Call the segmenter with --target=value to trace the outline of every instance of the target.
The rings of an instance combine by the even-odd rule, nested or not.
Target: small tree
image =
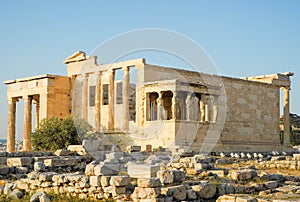
[[[70,116],[61,120],[55,117],[43,119],[40,124],[38,129],[31,135],[32,139],[32,145],[34,150],[41,151],[54,151],[54,150],[67,148],[70,144],[81,144],[81,142],[77,132],[73,118]],[[80,128],[80,133],[85,133],[89,130],[87,124]]]

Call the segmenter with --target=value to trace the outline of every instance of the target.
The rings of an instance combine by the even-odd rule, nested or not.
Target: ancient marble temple
[[[67,66],[68,72],[67,76],[51,75],[47,74],[38,76],[12,80],[3,82],[9,87],[7,92],[8,102],[8,125],[7,152],[15,151],[16,105],[20,99],[24,100],[24,123],[23,150],[28,151],[32,150],[30,135],[42,119],[53,116],[63,118],[71,114],[84,120],[105,134],[120,134],[132,139],[132,144],[141,145],[144,149],[149,143],[153,147],[167,147],[171,149],[184,148],[191,149],[195,151],[266,151],[286,149],[290,146],[289,108],[290,78],[294,74],[289,72],[285,73],[243,78],[234,78],[212,75],[179,69],[147,64],[145,59],[131,60],[109,64],[97,64],[97,58],[79,51],[67,58],[64,62]],[[284,133],[284,144],[280,145],[279,130],[280,108],[280,91],[283,91]],[[133,68],[136,73],[136,83],[130,83]],[[120,81],[116,79],[116,71],[123,73]],[[36,125],[31,125],[34,116]],[[31,113],[35,106],[35,116]]]

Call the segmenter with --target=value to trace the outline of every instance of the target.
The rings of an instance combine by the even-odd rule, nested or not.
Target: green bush
[[[77,132],[73,118],[70,116],[61,120],[55,117],[45,119],[41,121],[39,127],[32,135],[32,145],[34,150],[39,151],[54,151],[58,149],[62,149],[66,148],[70,145],[77,144],[81,144],[79,136]],[[86,123],[83,122],[77,127],[80,134],[85,134],[91,127]]]

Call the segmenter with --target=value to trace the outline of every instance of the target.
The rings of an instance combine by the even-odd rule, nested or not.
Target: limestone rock
[[[32,195],[31,199],[30,197],[30,202],[49,202],[51,201],[47,194],[45,192],[39,191]]]
[[[130,179],[131,180],[129,176],[111,176],[110,181],[110,185],[115,186],[125,186],[130,183]]]
[[[31,166],[33,159],[30,157],[21,157],[19,158],[8,158],[7,161],[7,166],[10,167],[22,167]]]
[[[159,197],[161,193],[161,189],[159,188],[146,188],[136,187],[132,195],[132,198],[139,199],[150,199]]]
[[[172,170],[173,174],[173,181],[176,183],[180,183],[184,180],[185,176],[185,172],[184,171],[176,170]]]
[[[41,162],[34,162],[34,171],[38,172],[42,172],[45,171],[45,164]]]
[[[179,186],[174,186],[162,188],[162,189],[161,193],[167,196],[173,196],[173,199],[180,201],[181,201],[185,200],[187,195],[185,186],[181,185],[177,185]]]
[[[275,189],[276,191],[284,193],[292,193],[292,192],[294,193],[298,190],[300,190],[300,186],[286,185],[287,186],[283,186]]]
[[[243,181],[252,179],[257,176],[257,171],[252,169],[246,169],[244,170],[231,170],[230,172],[230,176],[233,180],[240,181],[238,180]]]
[[[162,184],[170,184],[174,182],[174,180],[173,171],[171,170],[159,170],[157,173],[157,178],[159,178]]]
[[[192,188],[197,194],[200,198],[207,199],[213,198],[216,194],[216,192],[217,190],[215,185],[210,183],[203,183],[199,185],[196,185],[192,186]]]
[[[51,181],[53,176],[58,174],[55,172],[44,172],[46,173],[41,173],[39,176],[39,181]]]
[[[217,159],[216,162],[216,164],[222,165],[227,164],[227,163],[226,159]]]
[[[13,191],[13,190],[16,186],[16,184],[11,182],[7,182],[4,187],[3,193],[6,195],[7,195]]]
[[[74,183],[83,181],[87,182],[88,181],[88,177],[84,175],[80,174],[70,174],[66,175],[66,176],[69,182]]]
[[[278,182],[276,181],[270,181],[266,183],[266,187],[269,189],[273,189],[277,188],[278,184]]]
[[[205,163],[198,163],[194,164],[195,169],[200,170],[204,170],[208,168],[208,165]]]
[[[94,175],[114,175],[118,174],[119,170],[119,165],[117,164],[111,164],[104,162],[102,162],[100,163],[94,167]]]
[[[16,183],[16,187],[21,190],[29,191],[29,186],[27,182],[23,179],[19,180],[15,182]]]
[[[90,186],[95,187],[101,186],[101,176],[90,176],[89,179]]]
[[[224,195],[222,196],[220,196],[217,200],[216,202],[236,202],[236,196]]]
[[[193,200],[197,199],[197,195],[195,191],[191,189],[190,189],[186,191],[187,199],[189,200]]]
[[[127,151],[132,152],[140,152],[141,150],[141,146],[133,145],[129,146],[127,149]]]
[[[254,197],[243,196],[239,196],[237,197],[235,202],[257,202],[257,199],[253,198]]]
[[[110,163],[113,164],[117,164],[121,162],[119,162],[119,158],[117,154],[118,153],[113,152],[111,153],[106,154],[106,158],[104,162]]]
[[[87,153],[84,147],[82,146],[84,145],[69,145],[67,149],[68,150],[72,152],[79,154],[77,155],[81,155],[83,156],[87,155]]]
[[[1,166],[0,169],[0,175],[7,175],[9,172],[9,167],[5,166]]]
[[[59,156],[68,156],[72,153],[68,150],[66,149],[59,149],[55,151],[54,154],[54,155]]]
[[[126,186],[112,186],[112,195],[115,196],[122,194],[125,194],[126,192]]]
[[[161,185],[161,183],[159,179],[157,178],[139,178],[137,181],[137,186],[143,188],[153,188],[160,187]]]
[[[110,178],[110,176],[101,176],[101,186],[103,187],[107,187],[111,184],[109,184]]]
[[[270,181],[274,181],[283,182],[285,179],[283,175],[277,174],[266,174],[262,176],[261,179]]]
[[[10,194],[9,192],[8,198],[17,200],[23,198],[24,194],[21,190],[17,189],[13,190]]]
[[[130,164],[132,165],[128,165],[127,169],[128,173],[128,175],[132,177],[133,178],[149,178],[156,177],[157,173],[160,168],[160,167],[155,165],[139,164]]]
[[[94,169],[97,164],[98,166],[98,162],[97,161],[93,161],[87,165],[85,169],[85,175],[88,176],[94,176]]]

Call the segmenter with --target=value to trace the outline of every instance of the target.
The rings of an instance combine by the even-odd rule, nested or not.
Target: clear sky
[[[192,39],[205,49],[215,63],[221,75],[226,75],[236,77],[242,77],[292,71],[296,75],[292,77],[291,112],[300,114],[300,53],[300,1],[294,0],[265,0],[237,1],[231,0],[213,1],[129,1],[20,1],[11,0],[1,2],[0,11],[0,64],[1,70],[0,81],[48,73],[66,75],[66,67],[62,62],[65,58],[78,50],[82,50],[88,53],[106,40],[118,34],[135,29],[148,28],[159,28],[168,29],[183,34]],[[0,138],[6,138],[7,128],[7,112],[6,89],[5,84],[0,84]],[[21,102],[17,108],[18,112],[17,121],[17,138],[22,139],[22,116],[23,110]]]

